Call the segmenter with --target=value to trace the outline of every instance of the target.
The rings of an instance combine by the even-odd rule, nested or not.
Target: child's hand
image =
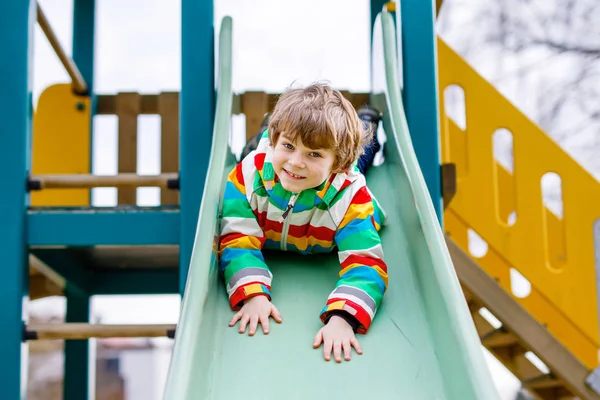
[[[269,334],[269,317],[272,315],[276,322],[280,323],[282,322],[281,315],[277,308],[272,304],[266,296],[259,295],[251,298],[245,301],[243,306],[238,313],[235,314],[229,324],[230,327],[234,326],[238,320],[240,321],[239,332],[244,334],[248,323],[250,321],[249,336],[253,336],[257,329],[258,322],[262,323],[263,334]]]
[[[351,357],[351,347],[353,346],[358,354],[362,354],[362,350],[351,326],[342,318],[338,316],[332,316],[326,326],[320,329],[315,338],[313,344],[313,348],[317,348],[324,342],[323,352],[325,361],[329,361],[331,352],[333,350],[335,361],[341,363],[341,354],[343,349],[345,361],[350,361]]]

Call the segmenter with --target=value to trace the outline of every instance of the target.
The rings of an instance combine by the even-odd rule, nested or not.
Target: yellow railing
[[[600,184],[537,126],[519,111],[445,43],[438,38],[439,76],[441,105],[442,161],[457,164],[457,193],[444,214],[445,229],[458,245],[469,252],[468,229],[475,231],[488,245],[487,253],[476,261],[540,322],[546,325],[550,331],[590,369],[598,365],[598,316],[594,245],[594,225],[600,218]],[[444,113],[444,90],[451,85],[457,85],[464,91],[466,122],[464,131]],[[557,216],[544,206],[542,194],[542,179],[549,171],[561,177],[563,216]],[[513,138],[514,174],[495,161],[493,150],[493,135],[500,127],[511,131]],[[515,269],[531,283],[531,292],[525,297],[517,297],[511,290],[511,268]],[[508,216],[516,212],[515,222]]]

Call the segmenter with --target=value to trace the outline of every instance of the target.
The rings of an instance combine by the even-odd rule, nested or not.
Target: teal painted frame
[[[0,249],[2,256],[0,287],[0,325],[2,329],[0,336],[0,353],[2,357],[0,364],[0,384],[3,399],[12,400],[24,398],[27,380],[26,367],[23,363],[22,352],[27,350],[27,346],[22,345],[23,333],[23,313],[24,295],[28,287],[28,269],[26,245],[27,230],[26,221],[26,212],[29,200],[26,190],[27,177],[30,169],[30,147],[32,127],[32,73],[33,31],[36,18],[36,2],[27,0],[3,2],[0,8],[0,52],[3,60],[0,64],[0,77],[2,77],[2,90],[0,90],[0,119],[2,123],[2,130],[0,134],[0,170],[3,174],[0,201]]]
[[[181,0],[182,22],[182,60],[180,106],[180,206],[181,214],[180,231],[180,292],[183,293],[186,283],[200,207],[210,155],[215,108],[214,15],[213,0]]]
[[[443,207],[441,173],[441,164],[438,104],[437,51],[436,45],[435,22],[435,0],[399,0],[400,9],[396,16],[398,20],[398,36],[398,42],[402,52],[403,88],[402,92],[406,115],[413,145],[434,206],[438,221],[441,226],[443,217]]]
[[[117,210],[111,209],[107,210],[83,208],[70,210],[66,209],[57,210],[45,209],[38,209],[30,211],[27,218],[29,227],[28,242],[30,246],[50,246],[54,245],[69,246],[118,245],[176,245],[180,243],[180,212],[175,210],[167,210],[160,208],[153,210],[143,209]]]

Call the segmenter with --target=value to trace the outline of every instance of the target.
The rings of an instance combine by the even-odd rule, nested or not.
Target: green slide
[[[318,315],[337,280],[340,267],[336,254],[321,256],[302,256],[292,253],[266,253],[265,258],[273,273],[272,290],[273,301],[282,313],[283,324],[272,322],[270,335],[263,335],[260,329],[253,338],[227,326],[232,315],[223,283],[218,276],[216,252],[219,207],[224,178],[236,162],[228,147],[232,104],[232,19],[224,18],[220,32],[218,69],[219,73],[217,108],[211,157],[194,247],[164,398],[168,400],[205,399],[408,399],[428,399],[493,400],[498,398],[470,315],[468,310],[411,143],[400,95],[395,27],[392,15],[383,11],[378,17],[375,34],[383,51],[374,52],[374,64],[381,67],[382,91],[373,90],[372,101],[384,111],[385,162],[369,171],[367,178],[370,187],[390,216],[382,231],[383,247],[389,270],[389,289],[367,335],[358,335],[364,355],[353,353],[352,362],[323,361],[322,348],[313,350],[312,341],[321,324]]]

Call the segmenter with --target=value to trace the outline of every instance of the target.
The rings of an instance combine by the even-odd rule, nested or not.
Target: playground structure
[[[245,113],[247,134],[255,133],[263,114],[272,107],[276,94],[256,92],[233,94],[231,88],[232,19],[226,19],[220,24],[217,96],[213,84],[213,16],[211,3],[182,0],[182,93],[105,95],[93,93],[94,1],[75,0],[73,60],[68,59],[51,33],[50,25],[34,2],[7,6],[6,24],[0,24],[2,47],[15,57],[0,67],[1,76],[11,76],[0,99],[7,134],[0,135],[0,170],[7,172],[0,216],[0,237],[4,258],[2,325],[4,329],[2,379],[7,399],[20,398],[23,382],[22,341],[60,337],[68,339],[108,336],[174,336],[174,326],[89,326],[89,297],[98,294],[184,294],[165,399],[228,398],[241,388],[225,384],[237,351],[258,362],[256,367],[276,370],[279,361],[289,369],[289,376],[306,376],[314,387],[298,388],[301,397],[323,396],[333,378],[351,383],[383,364],[388,374],[377,377],[382,397],[402,394],[411,398],[494,398],[493,386],[478,348],[480,341],[540,399],[598,399],[598,315],[593,232],[598,232],[600,185],[433,33],[433,4],[400,1],[402,13],[394,14],[395,4],[371,1],[373,38],[382,42],[382,54],[373,53],[373,73],[384,75],[385,87],[373,87],[371,93],[345,93],[356,107],[370,100],[384,109],[384,128],[388,137],[386,162],[368,175],[371,186],[392,215],[392,225],[383,232],[384,248],[391,259],[403,261],[407,271],[398,271],[372,333],[363,339],[370,352],[341,370],[320,364],[311,349],[290,351],[291,344],[303,349],[303,330],[313,331],[314,306],[301,310],[285,304],[284,292],[298,290],[303,280],[330,281],[336,270],[335,259],[322,258],[323,270],[313,270],[300,259],[271,255],[267,259],[282,282],[278,306],[306,325],[293,334],[282,324],[267,338],[253,338],[253,347],[226,328],[227,310],[214,270],[213,239],[223,174],[235,162],[226,145],[231,114]],[[74,81],[47,88],[33,112],[28,94],[29,40],[36,16]],[[92,117],[105,113],[119,116],[119,175],[99,178],[91,173]],[[161,175],[152,177],[136,175],[137,116],[143,114],[161,114]],[[88,398],[88,341],[67,341],[65,351],[65,398]],[[67,297],[67,324],[57,326],[29,326],[22,313],[27,292],[32,299],[58,294]],[[561,175],[564,218],[548,210],[542,202],[541,178],[550,171]],[[466,126],[460,127],[445,113],[445,90],[455,84],[465,92]],[[515,145],[512,171],[494,159],[493,136],[500,127],[511,131]],[[119,187],[118,207],[101,208],[90,207],[90,187]],[[135,187],[161,187],[160,207],[136,207]],[[532,284],[529,296],[517,297],[511,288],[511,268],[520,272]],[[468,228],[474,230],[487,242],[488,251],[482,258],[469,253]],[[397,76],[396,39],[401,40],[403,78]],[[243,390],[262,384],[261,378],[248,373]],[[349,383],[343,398],[366,395]],[[389,176],[401,176],[399,189],[386,188]],[[215,126],[211,136],[198,134],[197,126]],[[283,380],[271,393],[282,393],[290,383]],[[377,348],[375,335],[394,345]],[[544,368],[531,361],[531,353],[545,362]],[[282,354],[292,351],[296,366]],[[315,302],[322,300],[321,292],[312,292]],[[206,355],[221,352],[218,360]]]

